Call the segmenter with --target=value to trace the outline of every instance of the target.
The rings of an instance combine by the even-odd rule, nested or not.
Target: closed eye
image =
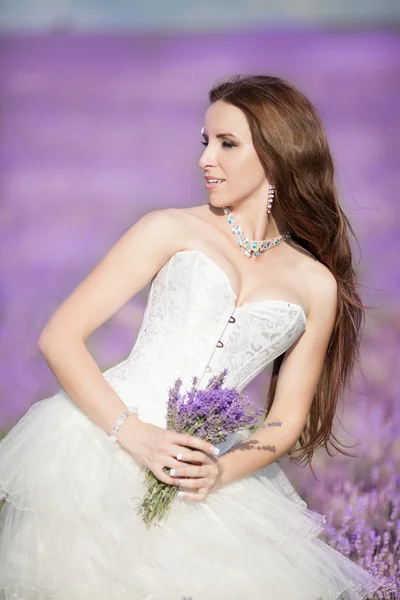
[[[232,148],[236,146],[237,145],[230,142],[226,141],[225,140],[222,144],[222,147],[227,148]],[[201,143],[203,146],[207,146],[208,144],[209,143],[205,141],[201,141]]]

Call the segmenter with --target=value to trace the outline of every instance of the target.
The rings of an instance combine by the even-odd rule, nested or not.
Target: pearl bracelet
[[[112,444],[116,444],[118,442],[118,438],[117,435],[120,428],[125,422],[129,416],[133,414],[138,415],[138,411],[137,407],[129,407],[117,420],[109,436],[109,438]]]

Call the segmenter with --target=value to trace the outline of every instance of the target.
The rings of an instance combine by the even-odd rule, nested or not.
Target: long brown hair
[[[243,110],[249,124],[254,146],[268,178],[275,186],[275,200],[287,221],[293,240],[309,252],[330,270],[337,282],[338,292],[338,303],[334,327],[327,350],[323,368],[316,390],[307,422],[299,440],[297,449],[290,452],[292,461],[309,464],[315,450],[323,446],[330,455],[330,447],[346,455],[332,429],[338,400],[350,380],[355,363],[359,362],[361,330],[364,323],[364,307],[358,294],[356,277],[349,240],[349,232],[355,237],[352,228],[339,203],[334,178],[334,165],[324,128],[314,106],[300,91],[286,81],[278,77],[261,75],[245,76],[237,75],[218,83],[209,92],[210,104],[220,100],[231,104]],[[268,412],[273,404],[279,371],[284,357],[284,353],[274,360],[267,400]]]

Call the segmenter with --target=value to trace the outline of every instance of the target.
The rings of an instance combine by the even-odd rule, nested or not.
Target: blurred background
[[[285,463],[285,470],[311,508],[327,515],[326,539],[334,546],[361,564],[387,576],[386,598],[397,598],[399,586],[400,416],[399,388],[400,294],[399,142],[400,136],[400,0],[318,1],[227,0],[194,2],[180,0],[136,2],[132,0],[0,0],[0,428],[6,432],[35,401],[54,394],[60,387],[37,349],[38,335],[53,311],[98,262],[120,235],[137,219],[154,208],[200,204],[208,199],[197,163],[202,150],[200,136],[209,88],[219,79],[238,73],[263,73],[281,76],[299,87],[315,104],[325,124],[336,166],[341,201],[360,243],[352,242],[364,303],[368,305],[362,348],[362,361],[338,413],[343,426],[336,429],[340,439],[354,446],[358,458],[332,457],[319,451],[314,462],[315,480],[309,468],[301,469]],[[88,345],[103,371],[124,358],[133,346],[148,296],[145,288],[89,338]],[[269,373],[262,373],[247,390],[260,403],[267,392]]]

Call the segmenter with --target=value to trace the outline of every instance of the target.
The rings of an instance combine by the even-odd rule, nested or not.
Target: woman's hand
[[[186,463],[190,463],[170,470],[175,480],[174,485],[180,486],[180,491],[179,495],[186,500],[197,502],[203,501],[211,492],[216,491],[221,484],[221,463],[217,458],[201,452],[193,451],[186,451],[180,459]]]
[[[219,450],[206,441],[196,437],[161,428],[152,424],[146,423],[134,416],[128,418],[118,433],[118,441],[124,449],[143,465],[153,472],[158,479],[166,484],[177,485],[176,479],[165,472],[164,468],[175,469],[182,467],[182,460],[195,455],[194,459],[207,465],[210,482],[214,482],[215,468],[209,470],[216,458],[210,458],[218,454]]]

